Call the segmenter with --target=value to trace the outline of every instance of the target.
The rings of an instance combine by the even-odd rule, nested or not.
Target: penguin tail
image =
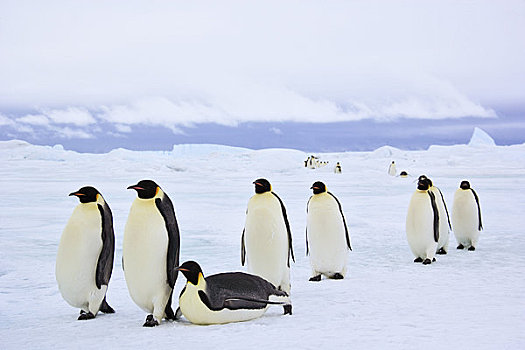
[[[115,313],[115,310],[107,303],[106,298],[105,296],[104,298],[99,309],[101,312],[106,313]]]

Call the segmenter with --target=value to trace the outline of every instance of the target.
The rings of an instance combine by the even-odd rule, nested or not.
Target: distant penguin
[[[270,183],[265,179],[258,179],[254,182],[255,188],[255,195],[250,198],[247,206],[245,227],[241,239],[241,262],[243,266],[247,262],[247,272],[260,276],[290,295],[290,257],[295,261],[293,253],[292,237],[285,207],[281,199],[272,190]],[[291,313],[291,305],[285,305],[285,313]]]
[[[313,193],[307,204],[306,247],[312,269],[312,276],[309,281],[321,281],[321,275],[334,279],[343,279],[346,273],[347,254],[348,250],[352,250],[349,234],[341,204],[335,196],[326,190],[326,186],[323,182],[317,181],[312,185]]]
[[[481,212],[478,195],[471,187],[469,181],[462,181],[459,189],[456,190],[454,197],[452,212],[452,226],[454,234],[458,243],[457,249],[461,249],[468,248],[468,250],[473,251],[476,249],[480,231],[483,229],[481,216]]]
[[[419,180],[426,179],[429,185],[429,190],[434,194],[440,220],[439,223],[439,239],[436,254],[442,255],[447,254],[448,250],[449,238],[449,231],[451,227],[449,215],[447,207],[445,202],[444,197],[441,191],[438,187],[434,186],[432,180],[424,175],[419,176]]]
[[[219,324],[251,320],[262,316],[271,304],[284,305],[289,305],[291,310],[290,300],[287,293],[276,288],[273,284],[258,276],[241,272],[222,273],[204,277],[200,266],[195,261],[188,261],[177,268],[187,277],[187,282],[179,297],[179,307],[181,312],[191,323],[204,325]]]
[[[399,175],[399,176],[403,178],[408,177],[409,174],[405,171],[401,171]]]
[[[413,262],[423,262],[425,265],[435,261],[435,256],[439,239],[439,216],[435,196],[432,191],[429,191],[430,186],[426,179],[418,180],[418,188],[412,196],[408,209],[406,220],[406,232],[409,245],[416,258]]]
[[[106,294],[113,267],[115,243],[112,212],[102,196],[94,187],[86,186],[68,195],[78,197],[80,202],[73,212],[62,234],[59,245],[56,262],[56,278],[59,289],[63,297],[70,305],[81,309],[78,320],[93,319],[98,312],[111,313],[115,312],[106,301]]]
[[[396,167],[396,165],[394,161],[393,160],[389,166],[388,170],[388,174],[391,176],[396,176],[397,172]]]
[[[338,161],[334,169],[334,173],[339,174],[343,173],[342,172],[342,169],[340,164]]]
[[[123,266],[125,278],[131,298],[140,308],[149,313],[143,326],[150,327],[158,325],[164,317],[168,319],[175,319],[171,304],[173,290],[178,272],[176,268],[179,262],[179,249],[180,245],[179,230],[172,202],[165,192],[152,180],[143,180],[127,188],[137,190],[138,196],[131,206],[124,232],[123,245]]]

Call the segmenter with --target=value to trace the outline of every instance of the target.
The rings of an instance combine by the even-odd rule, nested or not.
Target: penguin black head
[[[180,265],[181,266],[174,268],[180,271],[181,271],[188,281],[194,285],[198,285],[199,275],[203,275],[202,270],[200,266],[197,262],[193,261],[187,261]]]
[[[320,181],[316,181],[311,187],[312,190],[313,188],[313,193],[315,194],[319,194],[325,192],[326,192],[326,187],[324,183]]]
[[[69,196],[77,196],[79,199],[81,203],[87,203],[96,202],[97,200],[97,196],[99,193],[99,191],[93,187],[89,186],[87,186],[79,189],[78,191],[70,193]]]
[[[271,191],[272,190],[271,185],[268,180],[264,179],[265,178],[261,178],[254,181],[253,184],[255,184],[255,193],[260,194]]]
[[[157,194],[157,190],[159,187],[154,181],[150,180],[140,180],[136,185],[132,185],[126,188],[129,189],[135,189],[137,192],[139,198],[144,199],[149,199],[153,198]]]
[[[419,175],[418,181],[419,181],[423,180],[428,182],[429,187],[432,187],[433,185],[433,183],[431,179],[427,177],[425,176],[427,175],[421,175],[420,177]]]
[[[464,181],[461,182],[460,187],[461,189],[466,190],[470,189],[471,188],[470,185],[469,181],[464,180]]]
[[[425,191],[429,189],[430,188],[430,184],[429,179],[425,177],[426,178],[420,179],[418,180],[418,184],[417,189],[423,191]]]
[[[405,171],[401,171],[400,174],[400,176],[408,176],[408,173]]]

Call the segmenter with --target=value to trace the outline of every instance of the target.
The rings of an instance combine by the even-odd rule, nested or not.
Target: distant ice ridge
[[[487,133],[483,130],[477,127],[475,127],[471,138],[469,144],[468,142],[468,146],[477,147],[492,146],[496,146],[496,144],[493,138]]]

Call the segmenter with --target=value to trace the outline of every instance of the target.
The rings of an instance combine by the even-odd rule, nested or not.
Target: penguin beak
[[[316,190],[320,188],[316,187],[313,186],[309,189],[316,189]]]
[[[78,192],[73,192],[68,195],[70,196],[78,196],[76,197],[80,196],[84,196],[85,194]]]
[[[184,268],[178,267],[173,268],[178,271],[184,271],[189,272],[189,270]]]
[[[263,185],[257,182],[254,182],[252,183],[258,186],[262,186]]]
[[[145,189],[136,185],[132,185],[126,188],[128,189],[143,190]]]

